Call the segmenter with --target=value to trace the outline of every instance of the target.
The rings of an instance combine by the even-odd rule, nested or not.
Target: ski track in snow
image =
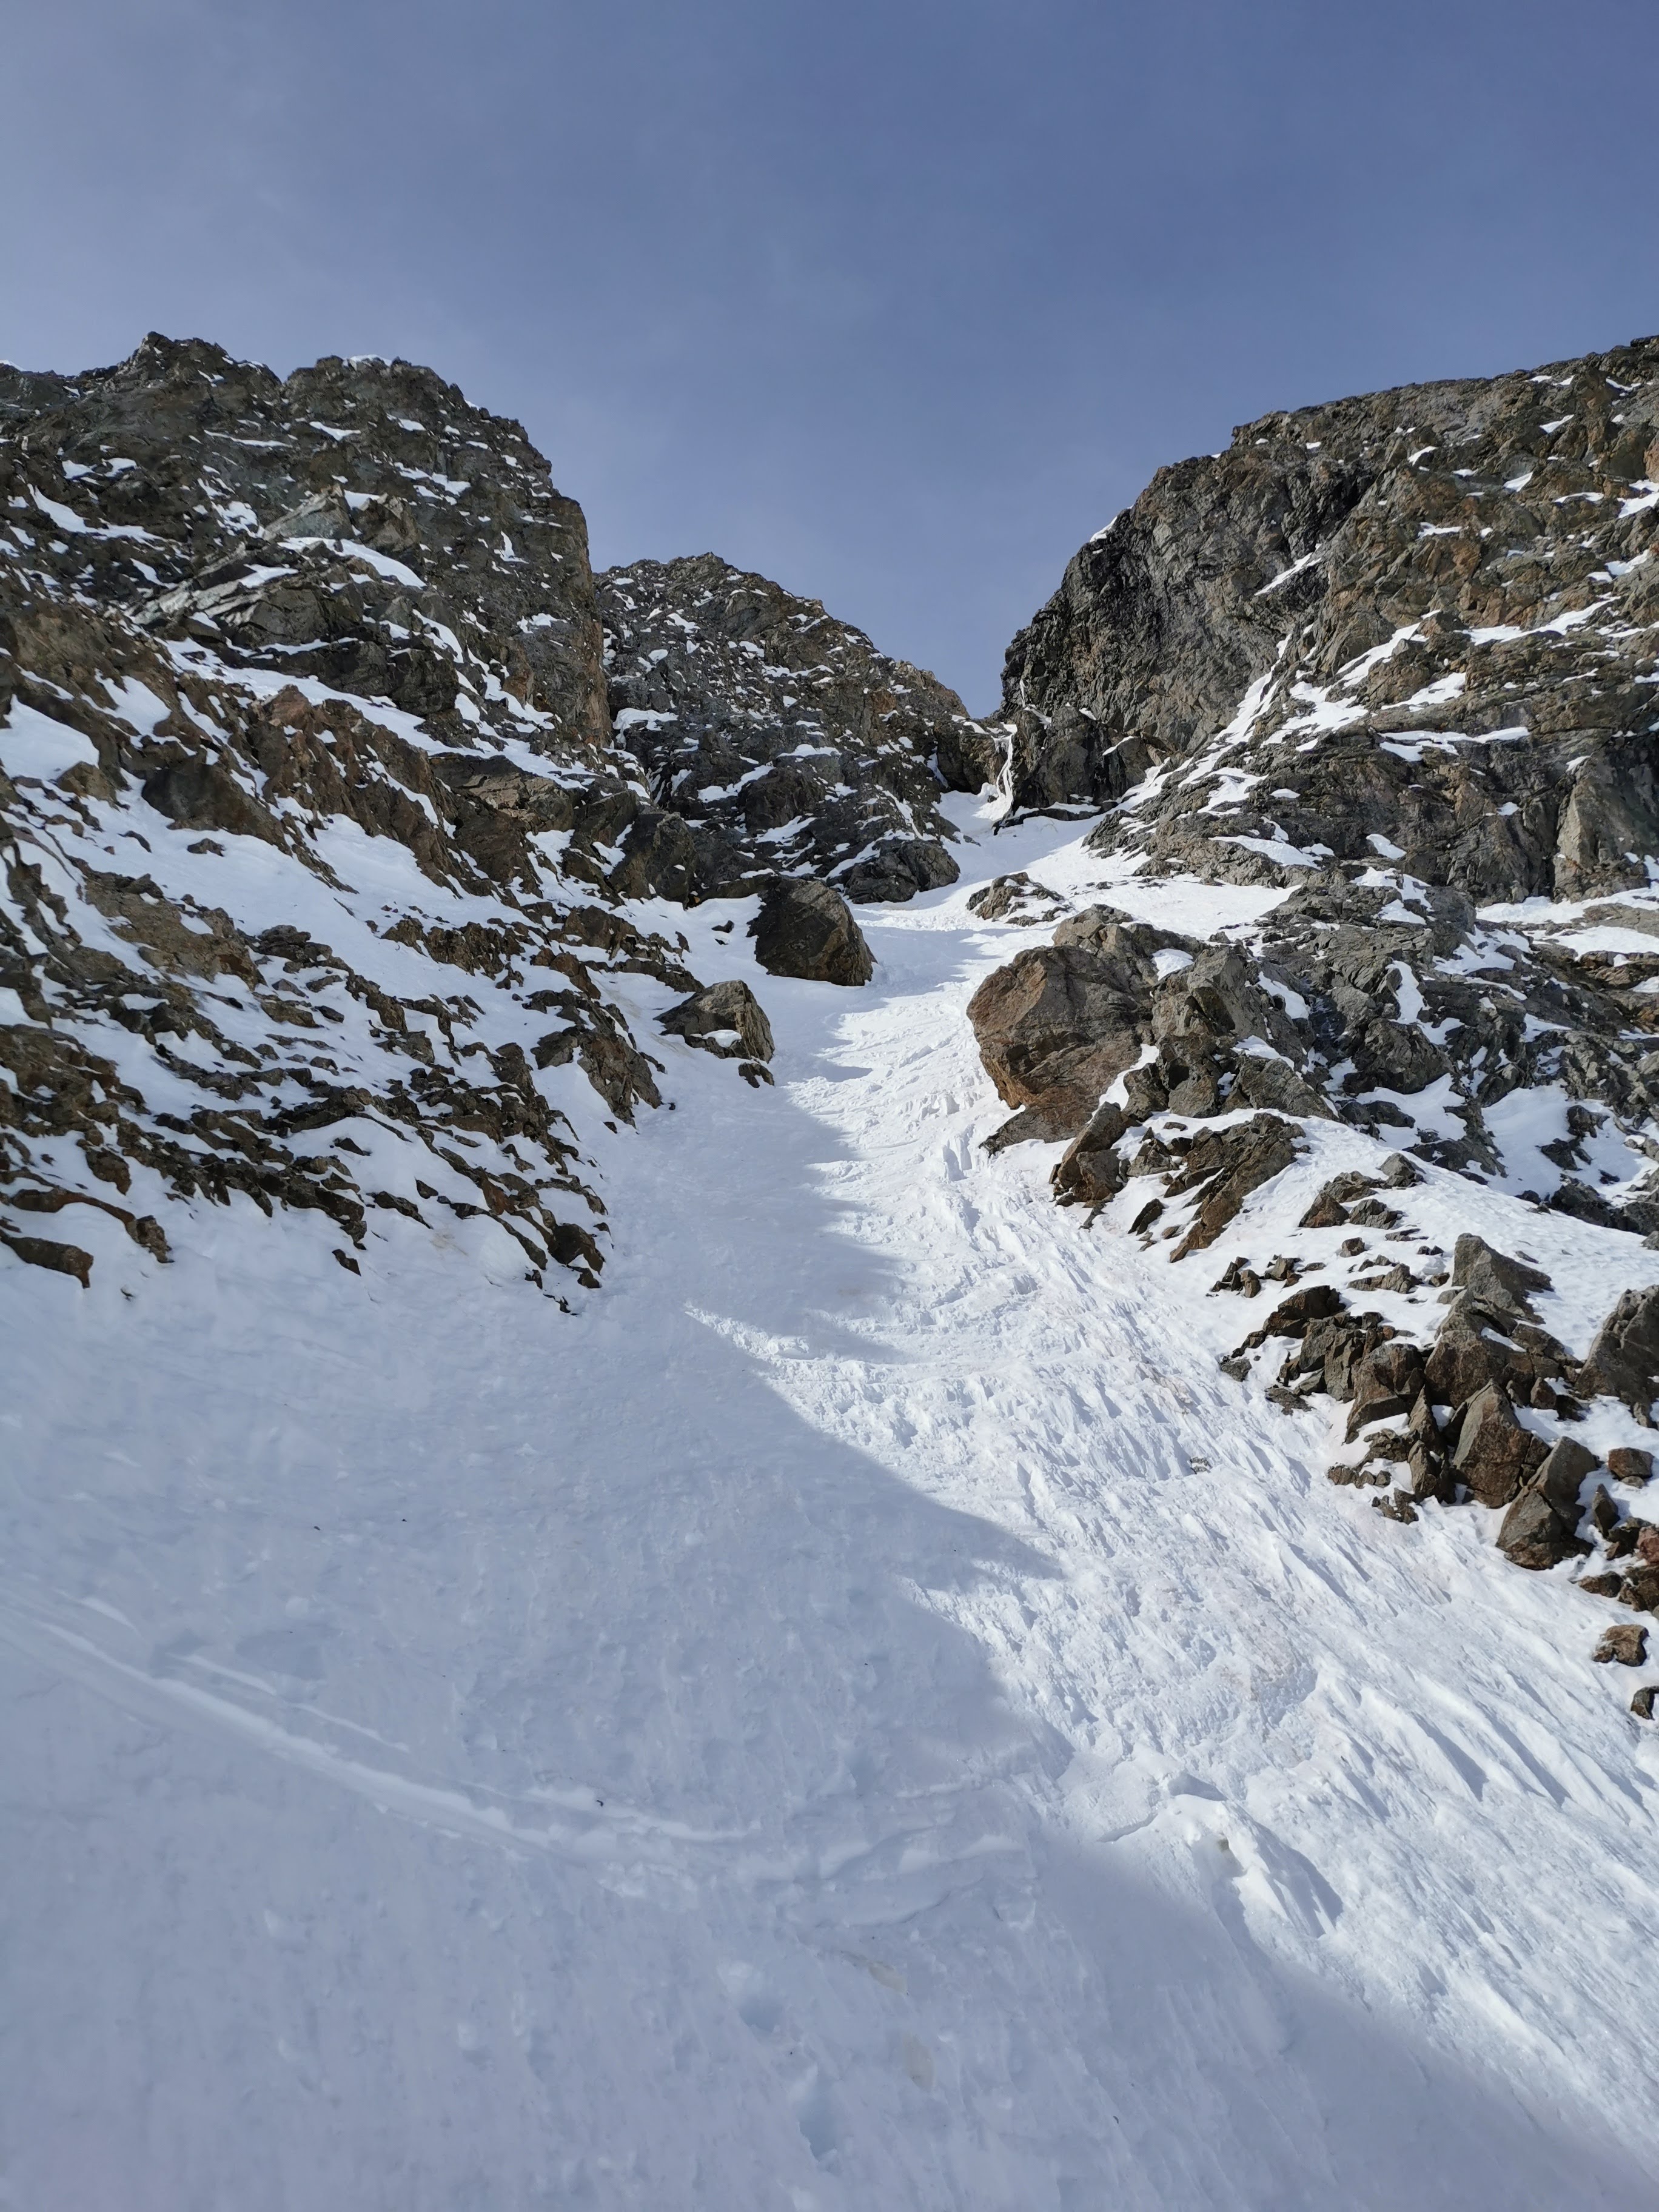
[[[668,1111],[601,1143],[616,1240],[604,1287],[571,1319],[450,1237],[377,1227],[352,1279],[313,1217],[173,1208],[173,1267],[109,1243],[87,1291],[0,1256],[7,1384],[0,1407],[0,1660],[6,1708],[0,2204],[32,2212],[421,2212],[537,2205],[709,2212],[1105,2212],[1659,2205],[1653,2039],[1655,1746],[1588,1651],[1605,1614],[1549,1577],[1510,1568],[1475,1508],[1395,1528],[1321,1474],[1322,1419],[1284,1416],[1216,1372],[1243,1308],[1202,1297],[1229,1245],[1180,1267],[1048,1201],[1049,1146],[979,1151],[1000,1115],[962,1011],[977,980],[1030,937],[966,913],[974,883],[1019,866],[1075,892],[1102,867],[1052,823],[991,839],[978,819],[961,884],[904,908],[860,910],[880,965],[861,993],[759,975],[728,904],[681,916],[698,975],[750,978],[777,1031],[776,1091],[669,1041]],[[1460,1225],[1530,1218],[1509,1199],[1455,1186]]]

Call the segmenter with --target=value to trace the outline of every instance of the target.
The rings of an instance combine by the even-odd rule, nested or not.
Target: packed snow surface
[[[978,817],[959,884],[904,908],[860,911],[880,964],[864,991],[775,981],[751,965],[738,907],[666,910],[701,977],[750,979],[778,1034],[775,1091],[671,1039],[665,1109],[601,1142],[615,1256],[574,1316],[536,1293],[486,1234],[371,1233],[358,1278],[336,1266],[317,1217],[174,1206],[167,1268],[112,1231],[87,1290],[0,1255],[4,1850],[0,2203],[26,2212],[434,2212],[540,2206],[667,2212],[1194,2212],[1659,2205],[1659,2100],[1653,2096],[1656,1740],[1627,1714],[1628,1675],[1586,1663],[1606,1608],[1501,1559],[1477,1507],[1396,1528],[1322,1476],[1326,1421],[1282,1414],[1215,1367],[1248,1324],[1239,1300],[1203,1295],[1250,1223],[1183,1265],[1049,1201],[1050,1146],[979,1149],[1001,1116],[963,1011],[976,982],[1030,936],[968,914],[975,883],[1024,866],[1076,901],[1103,867],[1053,823],[992,838]],[[1604,1255],[1635,1242],[1552,1217],[1561,1332],[1579,1344],[1618,1288]],[[1539,1217],[1505,1194],[1431,1175],[1425,1222],[1513,1248]],[[1248,927],[1262,895],[1118,882],[1102,894],[1177,928]],[[1333,1127],[1308,1183],[1366,1139]],[[642,1019],[667,999],[632,978]]]

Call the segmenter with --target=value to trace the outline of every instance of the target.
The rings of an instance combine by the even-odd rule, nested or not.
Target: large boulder
[[[1147,968],[1128,948],[1095,951],[1079,945],[1029,949],[981,983],[967,1008],[984,1064],[1000,1097],[1012,1107],[1033,1109],[1043,1117],[1052,1135],[1073,1134],[1085,1127],[1105,1090],[1139,1058],[1149,996]]]
[[[1532,1571],[1544,1571],[1571,1554],[1576,1547],[1573,1529],[1556,1513],[1543,1492],[1534,1487],[1527,1489],[1512,1503],[1499,1528],[1498,1545],[1512,1563]]]
[[[747,984],[734,978],[706,988],[675,1006],[660,1018],[661,1029],[718,1056],[770,1061],[775,1046],[768,1018]]]
[[[1492,1508],[1510,1505],[1546,1457],[1547,1449],[1541,1439],[1520,1425],[1506,1397],[1494,1382],[1487,1382],[1462,1410],[1453,1459],[1454,1472],[1479,1502]]]
[[[873,971],[874,960],[844,898],[830,885],[814,878],[781,878],[773,884],[751,927],[757,962],[771,974],[851,987],[867,983]]]
[[[1455,1248],[1451,1279],[1454,1287],[1468,1291],[1479,1303],[1494,1310],[1508,1310],[1531,1318],[1530,1294],[1552,1288],[1551,1279],[1541,1270],[1497,1251],[1477,1235],[1460,1234]]]
[[[1580,1372],[1579,1385],[1582,1395],[1605,1394],[1618,1397],[1640,1420],[1650,1423],[1652,1401],[1659,1393],[1659,1285],[1623,1293],[1596,1336]]]

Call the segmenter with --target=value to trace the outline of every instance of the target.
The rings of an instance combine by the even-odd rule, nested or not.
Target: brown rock
[[[1576,1528],[1580,1513],[1579,1492],[1583,1480],[1596,1464],[1595,1456],[1574,1439],[1563,1437],[1551,1446],[1534,1480],[1534,1486],[1543,1493],[1557,1513],[1572,1527]]]
[[[1115,1195],[1127,1180],[1127,1166],[1114,1147],[1127,1125],[1122,1109],[1109,1102],[1103,1102],[1051,1172],[1050,1182],[1059,1204],[1101,1204]]]
[[[1634,1486],[1642,1486],[1647,1483],[1652,1474],[1653,1455],[1650,1452],[1633,1448],[1614,1448],[1607,1454],[1606,1463],[1613,1479]]]
[[[1425,1390],[1424,1356],[1416,1346],[1398,1338],[1379,1343],[1364,1356],[1355,1375],[1352,1409],[1346,1431],[1351,1440],[1367,1422],[1409,1413]]]
[[[1498,1531],[1498,1546],[1514,1564],[1530,1570],[1544,1570],[1554,1565],[1574,1551],[1573,1528],[1557,1514],[1540,1489],[1531,1487],[1524,1490],[1510,1506]]]
[[[1630,1710],[1638,1719],[1650,1720],[1653,1717],[1656,1698],[1656,1685],[1645,1685],[1638,1688],[1632,1698]]]
[[[1058,1134],[1081,1131],[1105,1091],[1139,1056],[1151,970],[1133,957],[1072,946],[1029,949],[982,982],[967,1008],[984,1064],[1000,1096],[1009,1106],[1034,1108],[1048,1116]]]
[[[1542,1441],[1521,1426],[1504,1396],[1493,1383],[1486,1383],[1463,1409],[1453,1462],[1455,1472],[1480,1504],[1493,1507],[1510,1504],[1547,1455]]]
[[[1530,1293],[1552,1288],[1550,1278],[1540,1270],[1495,1250],[1477,1235],[1461,1234],[1455,1247],[1452,1276],[1453,1287],[1469,1290],[1482,1304],[1497,1309],[1507,1307],[1522,1315],[1531,1316]]]
[[[1596,1663],[1617,1663],[1627,1666],[1639,1666],[1645,1662],[1648,1631],[1637,1624],[1619,1624],[1605,1630],[1592,1656]]]

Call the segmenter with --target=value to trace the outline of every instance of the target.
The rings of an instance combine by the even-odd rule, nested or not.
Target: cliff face
[[[1367,860],[1378,835],[1398,845],[1411,874],[1488,899],[1581,896],[1642,882],[1659,830],[1651,742],[1659,574],[1650,558],[1659,475],[1659,340],[1494,380],[1415,386],[1263,419],[1238,429],[1227,452],[1162,471],[1134,505],[1073,558],[1058,593],[1010,647],[1004,684],[1017,805],[1113,804],[1155,767],[1164,781],[1103,843],[1214,875],[1273,879],[1274,844],[1340,863]]]
[[[1007,694],[1015,804],[1103,806],[1089,842],[1117,876],[1259,885],[1288,892],[1251,944],[1250,999],[1203,1001],[1201,966],[1165,979],[1121,1031],[1139,1103],[1212,1114],[1267,1091],[1361,1126],[1406,1130],[1426,1156],[1482,1174],[1502,1173],[1514,1094],[1551,1085],[1573,1104],[1557,1150],[1571,1167],[1609,1113],[1635,1133],[1659,1104],[1645,888],[1659,877],[1659,340],[1529,374],[1407,389],[1269,418],[1239,430],[1227,453],[1162,471],[1136,504],[1073,560],[1060,592],[1009,651]],[[1637,946],[1601,945],[1565,927],[1596,898]],[[1526,1187],[1605,1214],[1609,1206],[1572,1176],[1564,1200],[1547,1167]],[[1249,1039],[1271,1042],[1273,1062],[1251,1058]]]

